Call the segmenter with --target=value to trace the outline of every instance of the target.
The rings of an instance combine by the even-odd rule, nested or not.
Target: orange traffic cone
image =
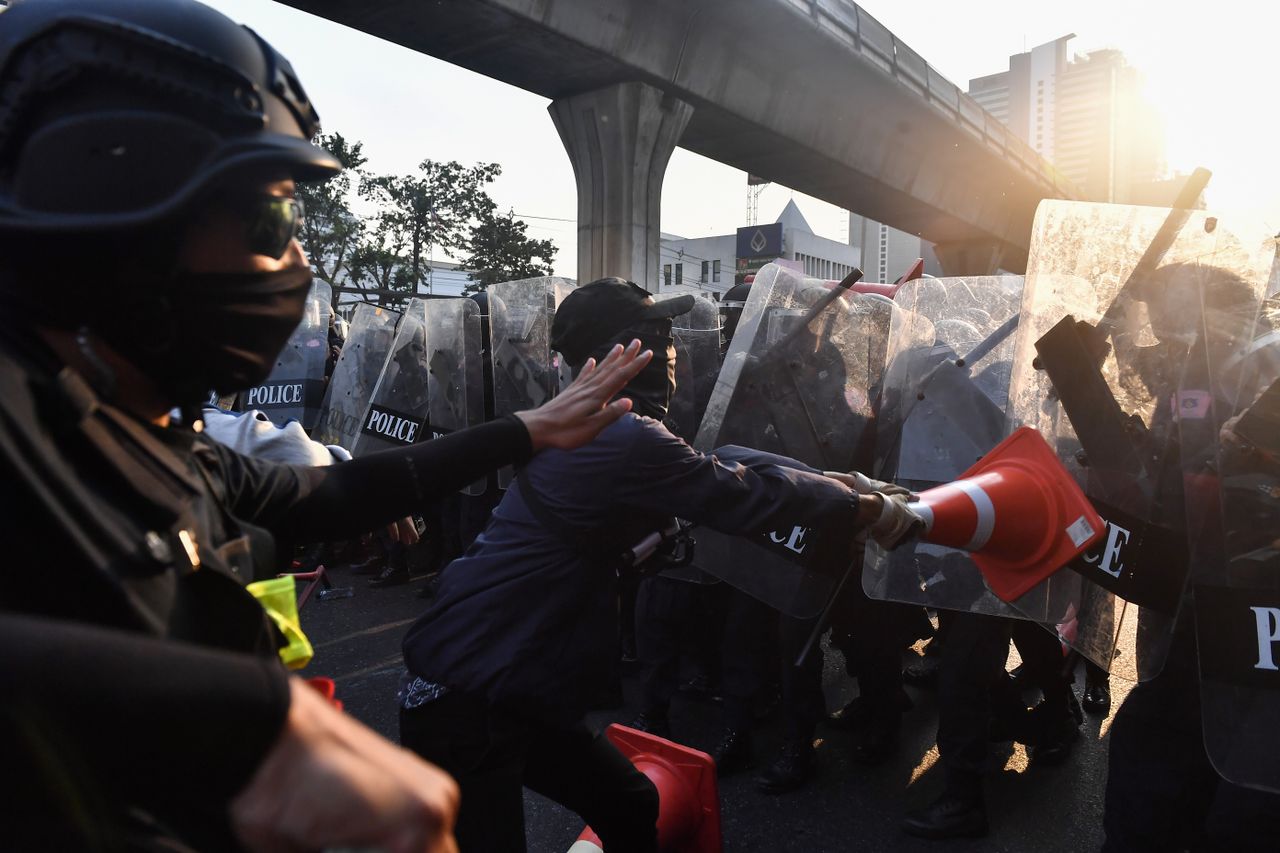
[[[719,853],[722,849],[717,778],[714,763],[708,754],[614,723],[606,731],[606,736],[642,772],[654,783],[659,795],[658,837],[662,853]],[[568,853],[600,853],[603,846],[598,836],[587,826]]]
[[[1013,601],[1087,549],[1104,534],[1104,522],[1038,432],[1024,426],[1009,436],[954,482],[922,492],[913,507],[925,518],[925,541],[969,551],[992,592],[1005,601]]]

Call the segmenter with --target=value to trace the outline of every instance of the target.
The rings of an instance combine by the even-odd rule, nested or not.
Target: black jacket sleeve
[[[710,454],[700,453],[656,423],[646,425],[629,452],[624,476],[615,493],[622,504],[638,510],[687,519],[731,535],[762,533],[795,524],[854,528],[858,512],[858,495],[846,486],[793,459],[736,446],[721,447]]]
[[[48,772],[31,784],[62,776],[73,786],[94,788],[89,797],[137,803],[171,798],[178,792],[196,802],[224,805],[246,784],[279,735],[289,708],[288,676],[278,662],[72,622],[0,613],[0,695],[5,723],[0,728],[0,750],[6,755],[4,776],[32,763]]]
[[[427,504],[458,491],[467,484],[504,465],[522,463],[532,455],[531,439],[521,420],[511,415],[491,422],[405,448],[384,451],[328,467],[287,466],[248,458],[219,445],[217,449],[227,490],[226,503],[236,517],[267,528],[291,541],[302,542],[338,539],[359,535],[421,510]]]

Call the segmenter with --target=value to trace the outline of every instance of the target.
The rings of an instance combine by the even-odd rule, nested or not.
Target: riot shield
[[[576,285],[568,278],[542,277],[494,284],[488,287],[492,349],[495,417],[538,407],[556,395],[572,378],[562,360],[549,346],[551,322],[558,305]],[[498,483],[501,488],[506,488],[515,474],[509,466],[499,470]]]
[[[1202,278],[1205,326],[1192,356],[1177,411],[1190,544],[1203,729],[1207,756],[1220,775],[1236,784],[1280,793],[1280,620],[1280,330],[1280,303],[1269,299],[1257,313],[1245,298],[1230,299],[1231,280]]]
[[[695,437],[720,368],[720,333],[719,314],[716,304],[708,298],[697,296],[690,312],[673,317],[673,334],[676,353],[676,390],[670,402],[665,424],[672,433],[692,442]],[[673,297],[660,295],[659,299]]]
[[[1149,679],[1161,671],[1186,586],[1188,557],[1176,423],[1178,408],[1202,398],[1182,394],[1201,316],[1198,290],[1186,285],[1204,268],[1230,275],[1256,298],[1268,277],[1258,267],[1261,242],[1204,211],[1047,201],[1037,209],[1013,365],[1008,411],[1010,426],[1031,425],[1041,433],[1108,523],[1103,542],[1013,605],[1034,621],[1057,625],[1062,639],[1097,664],[1126,678]]]
[[[429,396],[429,355],[427,338],[428,318],[428,303],[420,299],[411,299],[397,325],[388,357],[375,384],[351,452],[358,457],[376,451],[411,445],[419,441],[421,427],[427,417]]]
[[[899,310],[889,331],[890,346],[877,421],[876,461],[869,474],[920,491],[953,481],[1005,437],[1010,371],[1024,280],[1016,275],[913,280],[901,286],[894,298]],[[928,607],[1009,616],[1019,613],[989,590],[967,552],[915,540],[888,552],[869,542],[863,569],[863,586],[869,597],[920,604]]]
[[[240,403],[243,410],[257,409],[263,411],[276,424],[283,425],[290,420],[298,420],[306,430],[311,430],[317,423],[325,390],[324,373],[329,350],[328,329],[332,311],[330,285],[317,279],[313,283],[307,299],[303,318],[277,359],[270,375],[262,384],[241,392]]]
[[[354,453],[374,389],[390,354],[396,326],[400,316],[399,312],[362,302],[354,310],[345,343],[326,390],[320,421],[313,432],[313,438],[323,443],[339,445]]]
[[[704,453],[731,444],[784,455],[821,470],[847,471],[869,463],[874,443],[873,408],[883,370],[891,322],[898,309],[885,297],[844,292],[828,304],[831,287],[776,265],[766,265],[756,277],[694,443]],[[766,534],[738,538],[703,528],[696,534],[698,566],[784,613],[804,619],[819,614],[850,562],[853,531],[810,530],[798,524]]]
[[[427,337],[429,370],[427,432],[430,437],[437,437],[484,422],[483,353],[480,309],[474,300],[467,298],[431,300],[427,317]],[[486,478],[482,478],[462,489],[466,494],[479,495],[485,491]]]

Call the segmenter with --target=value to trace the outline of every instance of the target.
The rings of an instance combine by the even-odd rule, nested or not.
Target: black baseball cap
[[[600,346],[609,342],[639,321],[674,317],[688,312],[694,305],[694,296],[688,294],[656,302],[650,293],[635,283],[616,277],[608,277],[594,281],[571,292],[557,309],[552,324],[550,346],[564,356],[570,365],[582,364]]]

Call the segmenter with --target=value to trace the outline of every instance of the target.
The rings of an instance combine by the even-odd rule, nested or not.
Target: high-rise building
[[[1098,50],[1072,57],[1068,49],[1073,33],[1009,57],[1007,71],[970,80],[969,94],[1080,187],[1089,200],[1125,203],[1134,200],[1135,188],[1164,178],[1166,170],[1163,127],[1152,105],[1142,96],[1142,78],[1117,49]]]

